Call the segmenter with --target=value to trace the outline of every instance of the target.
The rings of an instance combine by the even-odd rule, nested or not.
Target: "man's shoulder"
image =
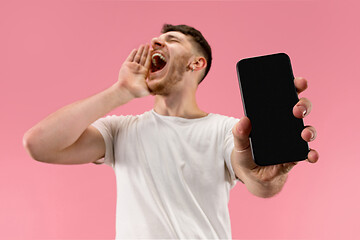
[[[125,124],[126,125],[137,122],[137,121],[145,118],[149,116],[150,113],[151,115],[151,110],[141,114],[135,115],[130,115],[132,114],[127,115],[127,114],[122,115],[118,115],[114,114],[105,116],[99,119],[95,122],[95,124],[98,123],[107,124],[113,127],[120,126]]]
[[[223,129],[220,131],[226,131],[226,132],[230,131],[233,127],[239,120],[238,118],[233,117],[220,114],[216,113],[211,113],[210,122],[211,120],[211,125],[217,126],[218,130]]]
[[[234,117],[224,115],[216,113],[210,113],[213,119],[220,121],[231,122],[235,122],[239,121],[239,119]]]
[[[119,120],[124,119],[136,119],[148,116],[149,115],[150,115],[152,110],[150,110],[143,113],[137,114],[128,114],[118,115],[114,114],[112,115],[108,115],[105,117],[104,118]]]

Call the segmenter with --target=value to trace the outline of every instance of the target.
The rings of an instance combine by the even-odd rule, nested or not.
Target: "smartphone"
[[[302,119],[295,118],[292,109],[299,100],[294,83],[294,77],[289,56],[283,52],[274,54],[243,59],[238,62],[236,66],[237,70],[244,111],[245,115],[251,120],[252,129],[249,138],[253,158],[256,164],[260,166],[274,165],[283,163],[299,161],[307,159],[309,150],[308,143],[301,138],[301,133],[304,128],[304,124]]]

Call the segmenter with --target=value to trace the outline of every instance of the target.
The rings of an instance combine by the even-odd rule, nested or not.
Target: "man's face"
[[[152,40],[151,67],[147,83],[149,88],[153,94],[162,95],[168,95],[173,87],[182,80],[185,72],[189,70],[189,64],[191,63],[191,59],[194,55],[194,51],[191,37],[183,34],[180,32],[172,31],[163,34]]]

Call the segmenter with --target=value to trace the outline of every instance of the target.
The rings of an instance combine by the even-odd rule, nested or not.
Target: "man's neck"
[[[155,96],[154,111],[160,115],[169,116],[173,116],[191,119],[204,117],[208,115],[207,113],[201,110],[198,106],[196,101],[195,92],[188,92],[188,94],[180,93],[170,95],[166,96],[157,95]]]

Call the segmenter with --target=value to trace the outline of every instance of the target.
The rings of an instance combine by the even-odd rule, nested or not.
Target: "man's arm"
[[[280,192],[286,181],[289,172],[298,162],[287,163],[270,166],[264,166],[264,167],[256,165],[253,160],[250,147],[249,136],[251,129],[251,125],[250,121],[247,117],[243,117],[238,123],[236,123],[232,130],[234,138],[234,148],[231,155],[231,160],[232,166],[237,177],[243,181],[249,191],[253,194],[260,197],[270,197]],[[305,98],[301,98],[298,103],[294,106],[293,113],[295,117],[302,118],[308,115],[311,110],[311,102]],[[308,126],[302,131],[301,135],[304,140],[308,142],[313,141],[316,136],[316,132],[315,128]],[[307,83],[305,79],[301,78],[296,78],[295,83],[298,93],[304,91],[307,87]],[[317,162],[319,155],[315,150],[311,149],[308,155],[308,162],[313,163]]]
[[[95,95],[68,105],[53,113],[26,132],[23,138],[24,146],[32,158],[42,162],[62,164],[77,164],[93,162],[103,157],[105,153],[105,144],[101,134],[98,130],[90,125],[92,123],[109,112],[117,107],[126,103],[137,97],[142,97],[150,94],[147,86],[146,81],[150,66],[150,54],[149,45],[142,46],[138,49],[134,49],[123,64],[119,72],[119,78],[117,82],[109,88]]]

